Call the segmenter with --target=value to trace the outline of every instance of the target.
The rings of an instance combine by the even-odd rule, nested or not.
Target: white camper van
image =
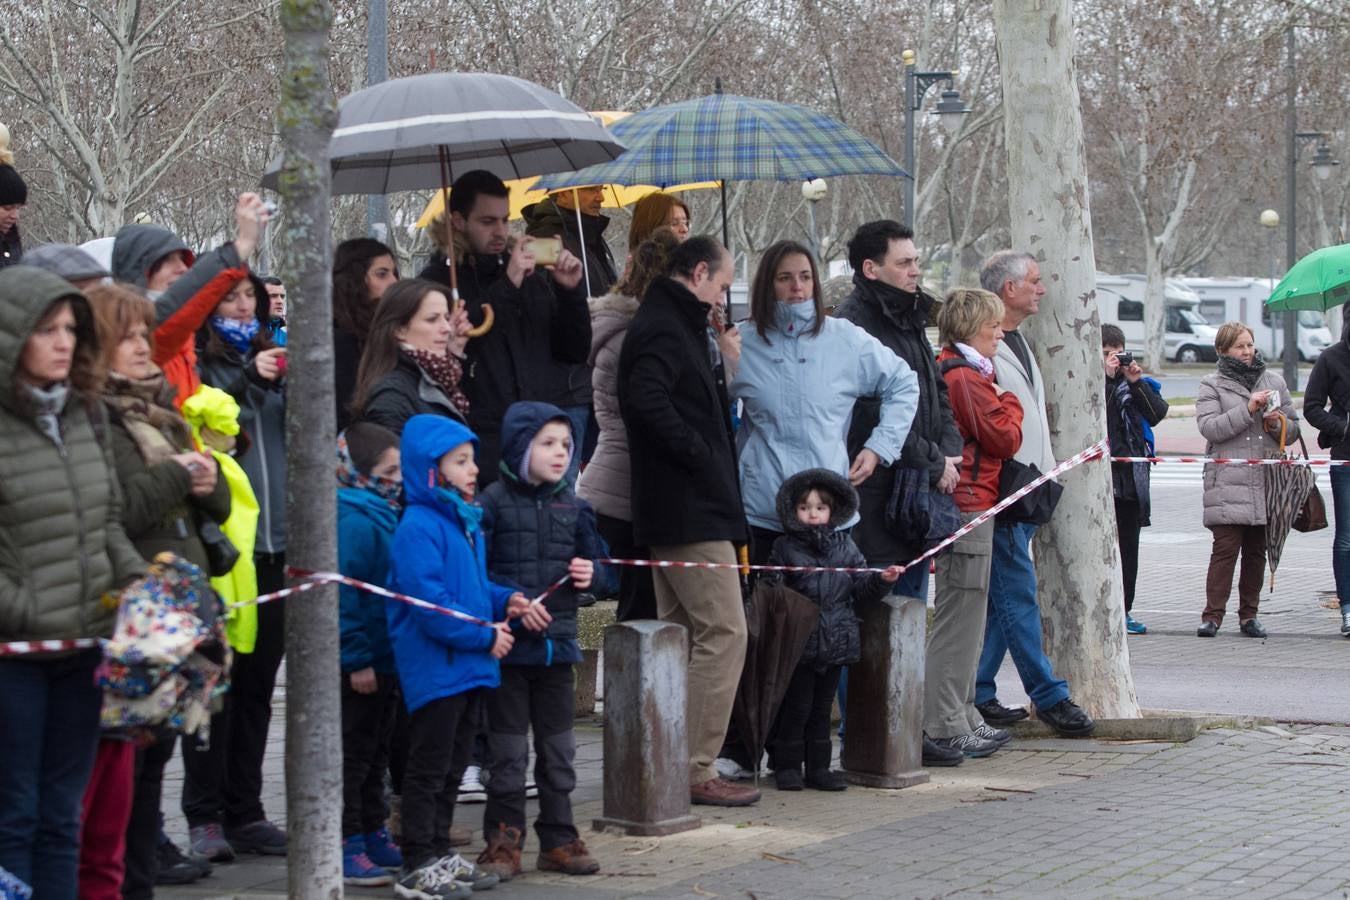
[[[1197,310],[1201,298],[1178,279],[1168,278],[1165,284],[1164,353],[1168,360],[1190,363],[1214,360],[1218,357],[1213,345],[1218,331],[1204,319]],[[1110,275],[1098,272],[1096,286],[1101,322],[1118,324],[1125,336],[1127,349],[1142,357],[1145,343],[1143,322],[1145,281],[1144,275]]]
[[[1268,359],[1281,359],[1283,352],[1283,314],[1273,314],[1264,306],[1274,287],[1269,278],[1224,277],[1220,278],[1185,278],[1184,283],[1200,297],[1198,311],[1210,324],[1218,325],[1230,321],[1242,321],[1252,329],[1256,345]],[[1298,312],[1298,332],[1297,345],[1300,360],[1313,362],[1324,349],[1333,343],[1333,338],[1320,311],[1304,310]]]

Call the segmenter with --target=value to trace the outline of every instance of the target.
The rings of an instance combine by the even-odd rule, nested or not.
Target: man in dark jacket
[[[735,272],[729,253],[715,239],[698,235],[673,250],[668,274],[650,286],[632,321],[620,355],[618,380],[620,409],[630,444],[634,539],[649,548],[654,559],[735,564],[735,543],[747,539],[726,393],[715,376],[713,347],[707,327],[709,313],[721,304]],[[687,726],[690,744],[690,782],[693,802],[725,806],[746,806],[759,800],[759,791],[731,784],[716,775],[713,764],[724,739],[745,654],[746,628],[738,575],[734,568],[703,569],[661,568],[653,570],[659,618],[685,626],[691,635]]]
[[[585,363],[591,345],[590,318],[580,261],[565,249],[550,273],[538,269],[527,241],[508,251],[509,192],[501,180],[487,171],[475,170],[458,177],[451,188],[450,219],[456,247],[458,291],[474,326],[485,323],[485,307],[492,307],[493,324],[488,332],[468,343],[465,376],[461,386],[470,401],[469,424],[480,440],[478,459],[480,488],[496,479],[501,450],[501,422],[508,406],[525,399],[566,406],[572,393],[570,364]],[[418,276],[449,285],[449,277],[444,257],[436,257]]]

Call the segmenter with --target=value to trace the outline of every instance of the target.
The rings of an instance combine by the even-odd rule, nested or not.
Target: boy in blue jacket
[[[495,581],[516,586],[533,598],[549,592],[542,604],[550,612],[551,625],[541,634],[521,634],[502,662],[501,686],[487,700],[489,754],[492,761],[483,826],[488,845],[478,860],[479,867],[505,881],[520,873],[526,814],[526,771],[529,759],[528,731],[534,732],[539,811],[534,827],[540,844],[537,869],[579,875],[596,873],[600,865],[588,852],[573,822],[570,795],[574,787],[573,666],[582,659],[577,639],[577,592],[590,588],[594,572],[593,559],[605,557],[591,506],[576,498],[566,477],[575,451],[570,421],[561,408],[539,402],[517,402],[507,409],[502,428],[502,455],[499,478],[483,492],[484,528],[488,536],[488,569]]]
[[[406,423],[402,436],[401,458],[406,508],[391,545],[389,588],[479,619],[484,625],[392,600],[386,605],[387,623],[409,718],[408,753],[403,786],[403,867],[394,888],[398,896],[420,900],[462,900],[474,889],[495,886],[497,879],[450,853],[449,833],[458,787],[473,741],[473,723],[484,693],[500,683],[498,660],[507,654],[515,641],[504,620],[518,618],[528,630],[546,630],[551,618],[543,606],[532,607],[523,595],[488,580],[480,508],[473,502],[477,485],[477,437],[459,421],[435,415],[416,415]]]
[[[384,825],[388,811],[384,802],[383,773],[387,765],[398,700],[398,681],[386,623],[384,598],[344,584],[340,588],[340,648],[343,760],[343,862],[345,883],[360,886],[390,885],[394,880],[386,869],[401,867],[402,857]],[[345,575],[382,586],[388,577],[390,548],[402,506],[402,493],[398,435],[373,423],[355,423],[337,438],[339,570]]]

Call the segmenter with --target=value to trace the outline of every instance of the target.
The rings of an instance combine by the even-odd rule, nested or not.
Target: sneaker
[[[472,889],[469,885],[456,881],[449,870],[441,865],[441,860],[437,859],[428,862],[412,870],[404,869],[394,886],[396,896],[413,900],[468,900],[472,895]]]
[[[983,739],[994,743],[1001,747],[1006,744],[1011,740],[1011,735],[1009,731],[1003,729],[995,728],[983,722],[973,729],[972,733]]]
[[[960,765],[966,756],[961,751],[938,745],[924,733],[923,738],[922,761],[923,767],[950,767]]]
[[[844,773],[826,769],[807,772],[804,781],[805,786],[816,790],[832,792],[844,791],[849,787]]]
[[[190,849],[192,853],[202,856],[212,863],[234,861],[237,851],[226,838],[221,825],[214,823],[205,825],[190,827]]]
[[[402,854],[399,846],[392,838],[387,828],[383,828],[368,833],[363,836],[366,854],[375,865],[394,871],[401,869],[403,862]]]
[[[1344,636],[1350,638],[1350,609],[1343,609],[1341,613],[1342,619],[1342,624],[1339,632]]]
[[[570,875],[589,875],[597,873],[600,868],[598,861],[593,858],[582,840],[578,838],[565,845],[539,853],[536,864],[537,870],[559,872]]]
[[[1196,633],[1198,637],[1209,638],[1215,637],[1219,629],[1219,624],[1205,619],[1198,628]]]
[[[999,745],[979,737],[972,732],[950,737],[932,739],[937,746],[959,751],[965,756],[973,758],[983,758],[991,755],[999,749]]]
[[[719,757],[714,760],[713,768],[720,778],[729,781],[751,780],[755,777],[756,773],[744,767],[740,763],[733,759],[725,757]]]
[[[482,770],[480,766],[470,765],[465,770],[460,784],[457,801],[465,803],[481,803],[486,802],[486,789],[482,780]]]
[[[696,785],[690,785],[691,803],[696,804],[730,807],[749,806],[759,801],[761,796],[759,791],[753,788],[736,785],[719,777],[715,777]]]
[[[800,768],[782,768],[774,770],[775,787],[781,791],[803,791],[803,777]]]
[[[1147,626],[1127,614],[1126,619],[1126,630],[1128,634],[1135,634],[1139,635],[1146,634],[1148,630]]]
[[[1257,618],[1253,618],[1241,623],[1240,628],[1241,633],[1247,637],[1264,639],[1268,637],[1268,633]]]
[[[495,833],[486,836],[488,845],[477,858],[476,862],[478,869],[497,876],[499,882],[509,881],[516,875],[521,874],[521,847],[523,843],[523,835],[520,829],[500,823]]]
[[[344,884],[367,887],[392,885],[394,877],[383,867],[378,865],[367,855],[365,838],[361,835],[353,835],[344,839],[342,848]]]
[[[1004,728],[1029,718],[1029,712],[1023,707],[1012,708],[1004,706],[995,697],[985,702],[975,704],[976,710],[989,725],[996,728]]]
[[[456,882],[468,884],[473,891],[488,890],[498,885],[501,880],[500,876],[478,867],[459,854],[452,854],[443,857],[439,860],[439,864],[449,871]]]
[[[159,886],[182,885],[193,883],[211,872],[211,863],[204,858],[194,859],[186,855],[171,840],[159,840],[155,847],[157,866],[154,883]]]
[[[538,797],[538,788],[535,782],[532,778],[527,778],[525,785],[525,795],[527,799],[533,799]]]
[[[1087,736],[1095,727],[1095,722],[1068,697],[1058,703],[1044,710],[1037,710],[1038,717],[1049,725],[1060,735],[1066,737]]]
[[[237,853],[249,853],[272,856],[285,856],[287,851],[287,837],[284,831],[266,819],[261,819],[243,826],[225,828],[225,836]]]

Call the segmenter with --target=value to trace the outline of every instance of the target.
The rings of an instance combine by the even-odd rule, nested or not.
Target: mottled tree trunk
[[[334,477],[335,412],[331,320],[330,173],[327,150],[337,114],[328,79],[328,49],[333,10],[328,0],[281,0],[278,13],[286,37],[278,121],[285,160],[280,178],[285,246],[289,249],[279,268],[290,293],[288,357],[288,563],[300,568],[333,571],[336,567],[336,495]],[[329,585],[288,598],[286,622],[287,693],[286,756],[289,897],[296,898],[342,897],[341,844],[342,785],[338,647],[339,640],[337,587]]]
[[[1085,153],[1075,67],[1071,0],[995,0],[994,7],[1003,94],[1013,246],[1036,255],[1048,290],[1038,313],[1022,325],[1034,343],[1045,386],[1050,430],[1056,458],[1065,458],[1104,437],[1104,384]],[[1039,530],[1035,550],[1046,647],[1057,673],[1068,680],[1074,698],[1096,717],[1130,717],[1139,715],[1126,646],[1113,501],[1107,462],[1093,461],[1068,472],[1060,480],[1066,489],[1051,524]]]

